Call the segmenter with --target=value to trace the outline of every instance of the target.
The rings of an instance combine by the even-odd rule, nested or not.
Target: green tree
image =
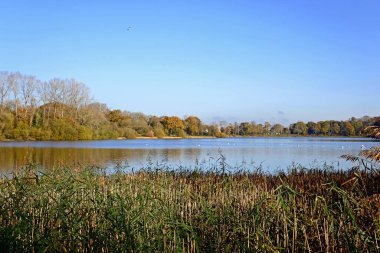
[[[240,124],[239,129],[239,134],[242,135],[247,135],[245,136],[249,135],[252,136],[254,133],[254,128],[251,123],[247,122],[244,122]]]
[[[362,134],[363,127],[363,123],[362,121],[357,119],[353,117],[354,118],[351,118],[350,122],[355,129],[355,135],[359,136],[360,135]]]
[[[330,122],[328,121],[323,121],[321,124],[321,128],[320,132],[324,135],[328,135],[330,132]]]
[[[338,122],[334,122],[333,124],[332,122],[332,128],[334,135],[339,135],[340,133],[340,126]]]
[[[306,135],[308,130],[308,129],[305,123],[303,122],[297,122],[297,123],[292,125],[291,130],[292,134],[302,135]]]
[[[317,126],[318,124],[314,122],[308,122],[307,124],[308,130],[308,134],[311,135],[315,135],[319,133],[320,129],[320,124],[319,126],[319,130]]]
[[[355,134],[355,129],[349,121],[345,121],[344,123],[343,132],[342,130],[343,135],[348,136],[354,136]]]

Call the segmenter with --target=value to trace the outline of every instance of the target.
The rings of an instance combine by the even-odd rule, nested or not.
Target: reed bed
[[[288,172],[272,175],[261,172],[236,172],[232,173],[209,171],[159,169],[125,173],[119,170],[112,174],[93,167],[62,167],[49,171],[41,172],[37,169],[30,167],[11,177],[0,178],[0,252],[7,252],[375,252],[380,251],[379,237],[380,233],[380,181],[379,170],[362,170],[358,168],[346,171],[294,168]]]

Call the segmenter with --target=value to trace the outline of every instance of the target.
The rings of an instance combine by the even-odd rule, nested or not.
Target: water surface
[[[314,167],[325,163],[343,169],[353,166],[339,157],[344,154],[357,155],[362,148],[369,148],[378,144],[368,138],[354,138],[282,137],[273,138],[236,138],[214,139],[182,139],[160,140],[123,140],[89,141],[39,142],[0,142],[0,172],[10,172],[29,162],[40,164],[47,169],[61,163],[68,164],[92,164],[101,166],[112,167],[118,164],[126,165],[137,169],[153,163],[166,164],[173,167],[183,166],[192,167],[201,165],[205,167],[217,163],[222,155],[226,158],[225,162],[231,166],[242,165],[249,167],[261,166],[268,171],[273,171],[286,168],[293,163],[301,164],[306,167]]]

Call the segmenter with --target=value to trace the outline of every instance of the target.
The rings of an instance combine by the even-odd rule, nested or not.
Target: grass
[[[0,251],[5,252],[349,252],[380,252],[379,238],[380,234],[380,180],[379,169],[363,170],[358,168],[347,171],[336,171],[328,169],[305,170],[301,168],[294,168],[285,173],[273,175],[258,172],[244,172],[226,173],[222,171],[172,170],[168,168],[142,170],[132,173],[124,173],[121,169],[111,175],[93,167],[62,167],[49,171],[40,172],[32,165],[17,174],[0,179]]]

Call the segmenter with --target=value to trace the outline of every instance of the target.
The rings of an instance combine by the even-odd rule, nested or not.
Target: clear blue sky
[[[158,115],[197,115],[206,122],[223,119],[230,121],[265,121],[287,123],[299,120],[347,119],[351,116],[380,115],[379,91],[380,87],[380,4],[378,0],[366,1],[332,0],[312,1],[224,1],[220,0],[210,1],[76,1],[0,0],[0,70],[15,71],[35,75],[44,81],[54,77],[79,79],[87,84],[96,100],[106,103],[109,107]]]

